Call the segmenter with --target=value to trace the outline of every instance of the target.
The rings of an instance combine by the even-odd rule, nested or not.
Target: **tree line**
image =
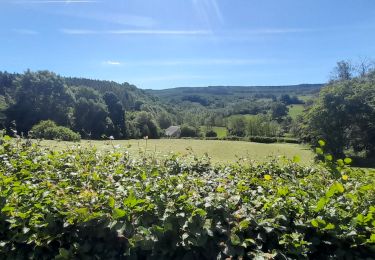
[[[156,120],[156,115],[168,114],[162,106],[158,104],[156,99],[133,86],[126,83],[120,84],[114,82],[75,78],[65,78],[48,71],[41,71],[35,72],[27,71],[22,74],[12,74],[5,72],[0,72],[0,89],[1,125],[10,132],[17,132],[17,134],[27,136],[33,126],[44,120],[50,120],[61,126],[69,128],[78,133],[84,138],[98,139],[111,136],[115,138],[137,138],[147,135],[155,138],[160,135],[160,130]]]

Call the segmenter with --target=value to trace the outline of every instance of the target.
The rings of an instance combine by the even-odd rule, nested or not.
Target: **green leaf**
[[[335,185],[337,191],[341,193],[343,193],[345,190],[342,184],[338,182],[336,182]]]
[[[112,208],[114,208],[115,204],[115,201],[113,197],[110,197],[108,201],[108,205]]]
[[[221,193],[225,191],[225,188],[224,188],[220,186],[218,186],[216,190],[217,192]]]
[[[126,215],[126,211],[118,208],[114,208],[116,209],[113,209],[113,217],[114,219],[118,219],[124,217]]]
[[[327,198],[323,197],[318,201],[318,202],[315,210],[317,211],[321,211],[325,206],[328,201]]]
[[[316,148],[315,150],[318,155],[322,155],[323,154],[323,150],[320,148]]]
[[[301,160],[300,156],[296,155],[293,157],[293,162],[295,163],[299,163]]]
[[[371,234],[369,241],[372,243],[375,243],[375,234]]]
[[[131,209],[132,209],[136,206],[142,203],[144,203],[145,200],[141,199],[137,199],[135,196],[133,191],[131,190],[129,193],[128,197],[123,201],[124,205],[125,206]]]
[[[239,225],[240,229],[243,229],[241,230],[246,229],[249,227],[250,223],[250,221],[248,220],[244,220],[240,222]]]
[[[331,230],[335,229],[335,225],[331,223],[328,223],[324,229],[327,230]]]
[[[194,210],[192,214],[193,216],[198,215],[202,216],[200,217],[204,217],[208,214],[207,213],[205,210],[201,209],[198,209]]]
[[[335,182],[335,183],[331,185],[331,186],[326,194],[326,197],[329,198],[336,194],[337,193],[343,193],[345,189],[344,188],[342,184],[338,182]]]
[[[279,196],[286,196],[289,192],[289,190],[287,186],[283,187],[278,188],[277,192]]]
[[[350,158],[345,158],[344,161],[345,164],[351,164],[352,163],[352,159]]]
[[[319,140],[318,143],[320,147],[324,147],[326,144],[327,143],[323,140]]]
[[[325,159],[328,161],[332,161],[333,160],[333,156],[329,154],[325,156]]]
[[[241,240],[238,235],[234,234],[231,234],[230,239],[232,244],[235,245],[239,245],[241,242]]]
[[[319,224],[317,220],[315,219],[314,218],[311,222],[312,226],[318,228],[319,226]]]
[[[339,166],[341,167],[344,166],[344,161],[341,159],[337,160],[338,167]]]
[[[63,248],[59,248],[59,255],[55,258],[60,259],[69,259],[69,251]]]

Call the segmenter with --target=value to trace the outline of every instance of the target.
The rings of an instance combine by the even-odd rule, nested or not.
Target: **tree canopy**
[[[327,140],[328,148],[333,154],[341,156],[345,153],[351,152],[357,154],[361,153],[365,156],[373,156],[375,153],[375,71],[364,76],[355,78],[351,80],[345,80],[334,82],[326,86],[321,92],[318,100],[306,116],[307,122],[307,126],[305,129],[306,134],[311,138],[313,143],[318,139],[322,139]]]

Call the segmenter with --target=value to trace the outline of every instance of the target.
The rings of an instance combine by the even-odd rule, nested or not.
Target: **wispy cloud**
[[[68,16],[75,18],[92,20],[102,22],[121,25],[126,26],[130,26],[144,28],[149,28],[157,25],[157,21],[151,17],[138,15],[119,13],[113,12],[109,13],[105,12],[82,12],[76,11],[72,12],[64,11],[58,11],[57,14]]]
[[[18,34],[25,35],[38,35],[39,33],[38,31],[27,29],[13,29],[12,31]]]
[[[17,4],[67,4],[84,3],[97,3],[102,1],[92,0],[24,0],[22,1],[12,1],[12,3]]]
[[[72,29],[61,29],[62,34],[75,35],[80,35],[101,34],[123,35],[203,35],[211,33],[209,31],[201,30],[106,30],[102,31],[96,30],[92,30]]]
[[[106,61],[104,61],[103,64],[106,65],[117,66],[121,66],[122,64],[122,63],[118,61],[108,60]]]
[[[304,28],[260,28],[258,29],[253,29],[241,30],[237,31],[237,33],[242,34],[253,34],[257,35],[268,34],[279,34],[298,33],[309,32],[320,31],[320,29]]]
[[[220,7],[216,0],[192,0],[193,7],[197,15],[203,24],[207,27],[212,29],[214,24],[218,22],[222,24],[224,23],[224,18],[221,11]]]
[[[116,35],[214,35],[217,37],[237,37],[253,35],[271,35],[290,34],[312,32],[318,32],[323,29],[303,28],[271,28],[249,29],[241,30],[223,31],[219,31],[213,32],[209,30],[165,30],[157,29],[153,30],[137,29],[115,30],[100,30],[65,28],[60,30],[61,33],[71,35],[88,35],[92,34],[103,35],[107,34]]]

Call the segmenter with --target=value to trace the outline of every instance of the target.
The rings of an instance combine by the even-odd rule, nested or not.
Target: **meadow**
[[[314,155],[309,147],[304,145],[280,143],[268,144],[238,141],[206,140],[182,139],[149,139],[147,140],[141,139],[139,140],[123,140],[103,141],[83,140],[78,143],[70,142],[45,140],[40,142],[42,146],[60,150],[66,148],[78,145],[84,147],[94,146],[100,151],[106,151],[116,149],[120,151],[128,151],[130,155],[137,157],[146,152],[148,155],[160,158],[167,156],[172,153],[176,153],[182,156],[185,156],[193,154],[200,157],[207,153],[213,163],[232,163],[238,161],[239,158],[261,162],[269,161],[271,157],[285,156],[286,158],[293,159],[294,156],[298,156],[303,164],[309,164],[313,161]]]
[[[289,110],[288,114],[291,118],[296,119],[298,115],[302,115],[304,111],[304,105],[300,104],[296,104],[288,106]]]

